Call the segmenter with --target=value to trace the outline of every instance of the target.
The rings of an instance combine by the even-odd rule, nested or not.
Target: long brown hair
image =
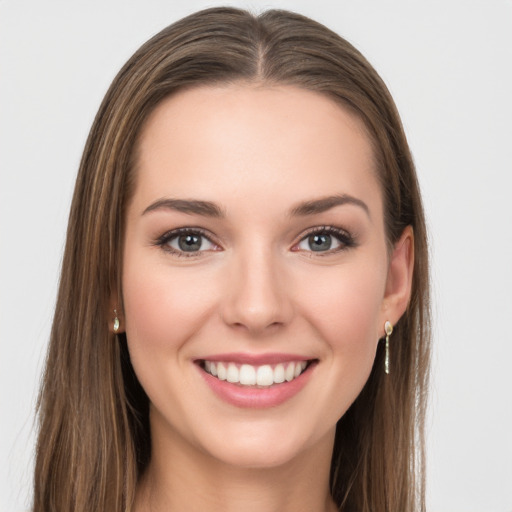
[[[131,510],[136,485],[150,458],[151,445],[148,418],[148,400],[132,369],[124,335],[114,335],[109,328],[113,316],[111,297],[123,297],[120,283],[125,210],[135,184],[132,161],[137,139],[144,121],[162,99],[183,88],[215,83],[250,82],[293,85],[327,95],[355,112],[365,124],[374,148],[377,172],[382,186],[388,244],[391,248],[408,224],[414,228],[415,257],[412,296],[408,309],[395,328],[392,339],[391,375],[384,375],[382,345],[378,349],[372,373],[361,394],[338,423],[331,469],[331,492],[340,510],[366,512],[424,511],[424,422],[428,376],[430,329],[427,240],[422,206],[415,170],[397,110],[384,83],[363,56],[346,41],[322,25],[296,14],[272,9],[258,16],[233,8],[213,8],[188,16],[160,32],[137,51],[113,81],[93,124],[80,165],[70,215],[59,290],[44,378],[39,400],[40,427],[35,472],[34,512],[118,512]]]

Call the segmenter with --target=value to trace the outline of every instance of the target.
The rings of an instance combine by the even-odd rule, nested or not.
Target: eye
[[[196,253],[200,253],[206,251],[218,250],[220,248],[211,241],[209,237],[200,229],[181,228],[178,230],[170,231],[158,239],[157,244],[165,250],[180,256],[192,256]]]
[[[301,240],[296,246],[296,250],[323,253],[333,253],[354,246],[355,242],[351,235],[341,229],[333,227],[320,227],[318,228],[314,228],[304,237]]]

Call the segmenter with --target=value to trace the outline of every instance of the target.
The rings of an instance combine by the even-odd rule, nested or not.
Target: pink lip
[[[262,388],[249,387],[222,381],[203,370],[200,365],[197,365],[198,370],[205,381],[210,388],[219,398],[228,403],[237,407],[244,408],[268,408],[275,407],[287,401],[300,392],[308,382],[317,363],[313,361],[301,375],[290,382],[285,382],[268,387]],[[248,363],[247,358],[242,358],[235,361],[224,354],[218,359],[212,359],[208,358],[209,361],[228,361],[252,364],[258,363]],[[297,358],[287,355],[285,359],[281,359],[276,362],[296,361],[307,360],[302,357]],[[272,364],[267,357],[264,360],[266,364]]]

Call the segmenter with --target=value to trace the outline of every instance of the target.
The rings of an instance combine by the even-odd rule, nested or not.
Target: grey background
[[[428,215],[432,249],[435,342],[432,397],[428,425],[428,511],[433,512],[512,512],[512,222],[511,179],[512,163],[512,0],[440,0],[425,2],[406,0],[275,1],[223,2],[259,11],[272,6],[295,10],[323,22],[355,44],[381,73],[398,104],[415,158]],[[50,327],[72,186],[87,133],[104,93],[118,69],[141,43],[165,26],[188,13],[217,3],[202,1],[137,0],[79,1],[0,0],[0,467],[0,511],[15,512],[29,507],[34,445],[34,406]]]

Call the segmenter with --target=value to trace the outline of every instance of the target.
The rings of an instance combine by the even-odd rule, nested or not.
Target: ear
[[[411,226],[407,226],[404,230],[400,238],[394,247],[391,257],[389,265],[384,298],[382,303],[383,327],[385,321],[389,320],[394,326],[406,310],[411,296],[414,261],[414,234]]]

